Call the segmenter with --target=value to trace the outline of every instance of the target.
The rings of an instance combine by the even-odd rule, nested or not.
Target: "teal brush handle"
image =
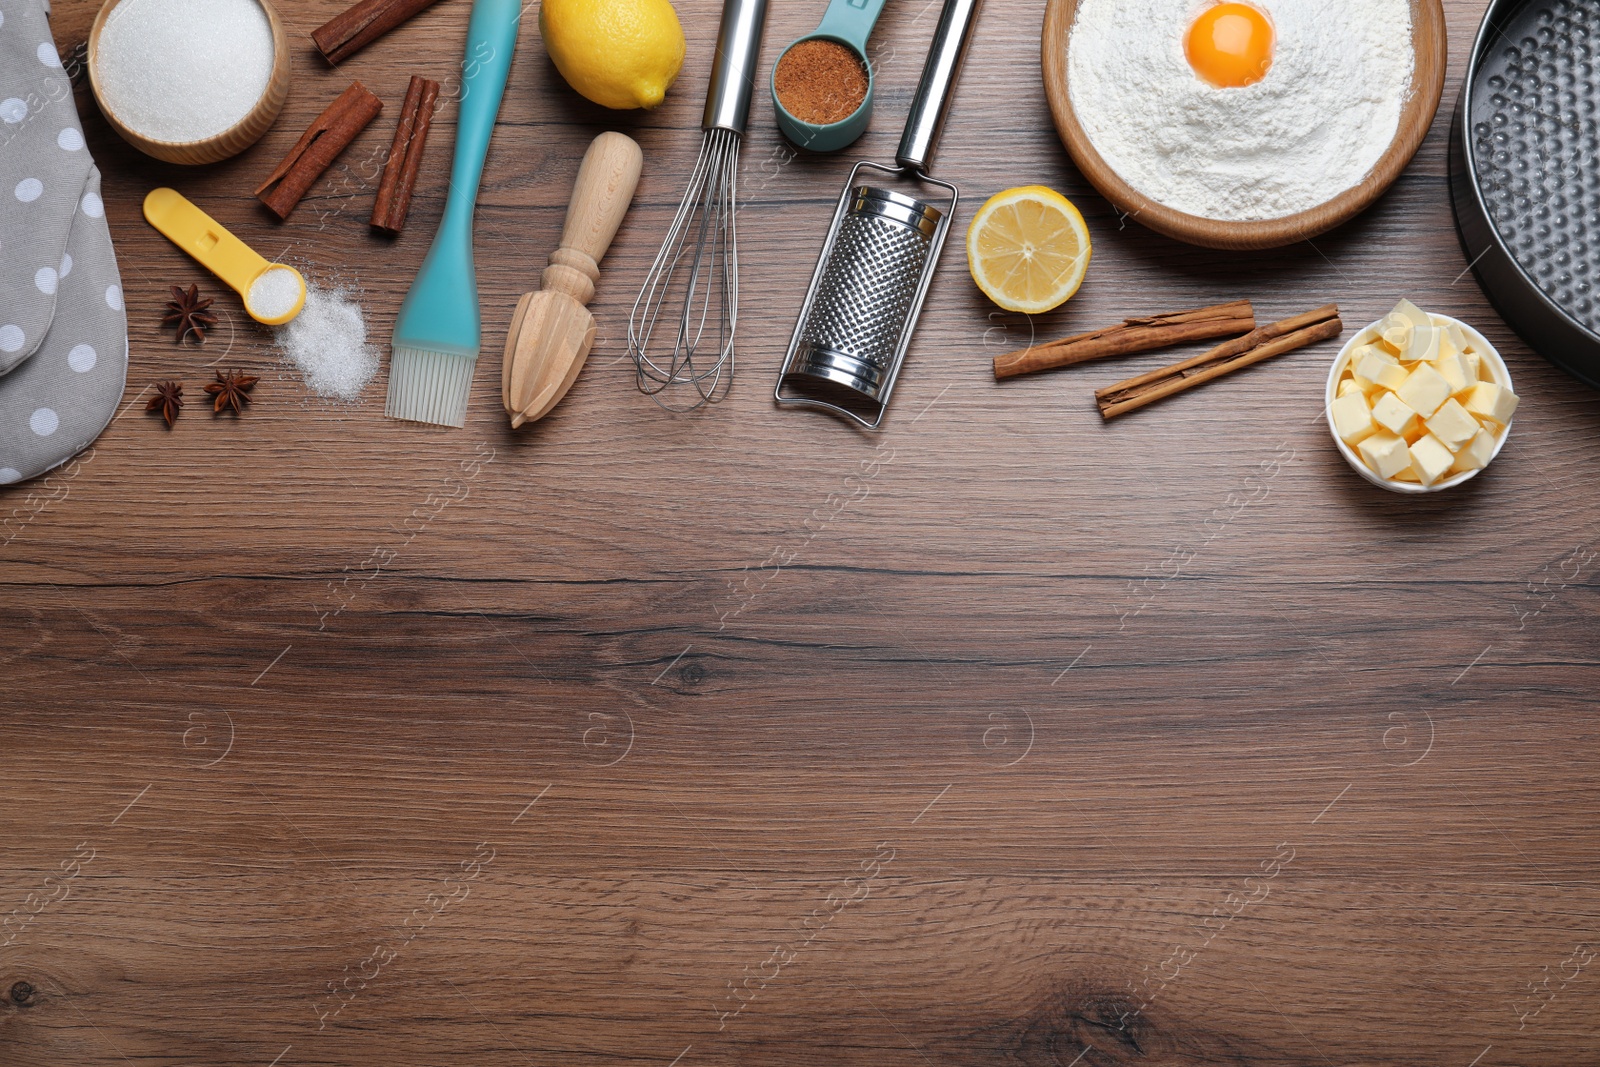
[[[521,0],[475,0],[470,18],[465,56],[462,65],[462,86],[458,116],[458,128],[444,224],[470,227],[485,159],[516,46],[522,8]]]
[[[837,38],[853,45],[857,51],[864,54],[867,42],[883,8],[886,0],[832,0],[827,9],[814,35]]]
[[[469,23],[450,187],[441,225],[396,321],[393,346],[476,357],[480,347],[481,327],[472,250],[472,222],[484,163],[515,50],[522,9],[521,0],[474,0]]]

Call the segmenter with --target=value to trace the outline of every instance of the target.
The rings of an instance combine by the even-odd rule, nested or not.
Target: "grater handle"
[[[752,98],[759,51],[767,10],[767,0],[725,0],[720,25],[702,125],[703,130],[726,129],[742,136],[745,132]]]
[[[926,174],[976,16],[980,0],[945,0],[939,20],[896,156],[899,165],[918,174]]]

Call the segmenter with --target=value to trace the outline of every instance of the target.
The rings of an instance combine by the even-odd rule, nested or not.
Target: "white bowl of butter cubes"
[[[1471,479],[1495,458],[1507,438],[1517,401],[1506,365],[1492,345],[1474,329],[1452,317],[1427,313],[1404,299],[1388,315],[1359,332],[1344,346],[1329,372],[1325,399],[1327,422],[1341,454],[1355,471],[1371,483],[1399,493],[1427,493],[1449,488]]]

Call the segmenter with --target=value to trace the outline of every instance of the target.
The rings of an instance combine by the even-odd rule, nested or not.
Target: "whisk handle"
[[[928,169],[981,0],[945,0],[896,156],[899,165],[920,174]]]
[[[759,51],[769,0],[725,0],[702,124],[703,130],[726,129],[742,136],[745,132],[752,98]]]

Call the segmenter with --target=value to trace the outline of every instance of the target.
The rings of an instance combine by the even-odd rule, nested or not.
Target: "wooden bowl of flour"
[[[1238,221],[1206,218],[1171,208],[1132,188],[1098,153],[1073,110],[1069,82],[1068,45],[1080,0],[1048,0],[1043,26],[1042,65],[1045,88],[1058,134],[1081,173],[1121,212],[1159,233],[1196,245],[1227,250],[1265,249],[1289,245],[1318,235],[1345,222],[1369,207],[1399,176],[1419,148],[1430,127],[1442,96],[1447,60],[1448,41],[1441,0],[1411,0],[1413,73],[1394,139],[1362,181],[1312,209],[1276,218]]]
[[[160,124],[130,107],[119,106],[119,90],[125,101],[129,94],[117,84],[136,79],[140,72],[108,71],[102,47],[110,23],[118,21],[114,33],[126,30],[130,21],[144,13],[135,11],[138,0],[106,0],[93,22],[87,41],[88,73],[95,98],[109,125],[126,141],[147,155],[167,162],[189,165],[208,164],[235,156],[260,139],[274,123],[286,100],[290,81],[290,62],[286,36],[280,17],[269,0],[253,0],[264,16],[271,47],[270,71],[260,94],[230,124],[195,138],[168,139],[155,129]],[[197,17],[187,38],[175,36],[162,43],[171,51],[213,48],[205,18],[207,10],[221,11],[241,0],[222,5],[208,4],[206,0],[193,0],[191,6]],[[148,80],[173,77],[169,55],[146,59]],[[180,98],[172,101],[173,111],[186,105]],[[152,110],[148,100],[142,98],[138,101],[146,111]],[[204,87],[188,86],[192,93],[204,94]]]

